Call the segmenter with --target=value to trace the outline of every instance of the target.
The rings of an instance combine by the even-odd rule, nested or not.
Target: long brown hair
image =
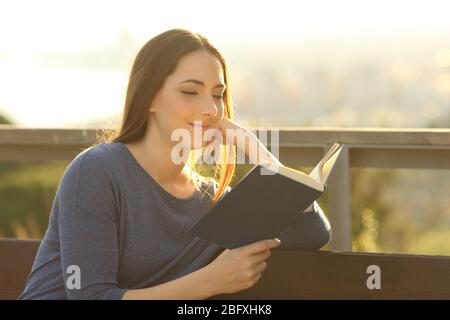
[[[162,86],[165,80],[176,69],[179,59],[191,52],[203,49],[213,54],[221,62],[226,88],[224,94],[224,117],[234,120],[234,111],[232,98],[230,90],[229,75],[226,61],[222,54],[201,34],[185,29],[176,29],[166,31],[149,40],[140,50],[135,58],[129,78],[124,109],[118,130],[100,129],[97,133],[96,145],[101,142],[118,142],[127,143],[143,139],[147,128],[149,109],[154,98]],[[216,185],[216,191],[212,198],[212,204],[219,199],[230,184],[235,172],[235,148],[222,146],[221,151],[226,159],[225,163],[214,164],[214,172],[213,181]],[[188,164],[192,177],[197,177],[193,180],[196,184],[203,178],[196,170],[193,153],[190,154]]]

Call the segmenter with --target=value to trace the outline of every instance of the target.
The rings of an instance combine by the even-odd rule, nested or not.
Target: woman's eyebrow
[[[205,83],[202,81],[195,79],[188,79],[186,80],[185,80],[179,83],[180,84],[190,82],[200,85],[204,87],[205,87]],[[214,88],[223,87],[223,89],[227,85],[219,83],[221,84],[217,84]]]

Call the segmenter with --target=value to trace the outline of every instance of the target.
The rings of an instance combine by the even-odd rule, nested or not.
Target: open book
[[[193,234],[217,244],[225,248],[231,249],[261,240],[274,238],[294,219],[296,215],[303,212],[327,190],[326,183],[338,159],[344,144],[335,142],[309,174],[285,166],[280,163],[259,162],[222,198],[212,206],[207,208],[193,225],[190,230]]]
[[[301,171],[290,168],[285,166],[281,164],[279,167],[278,172],[283,175],[287,177],[309,186],[312,188],[322,191],[326,191],[326,183],[333,167],[340,154],[341,149],[342,151],[343,144],[339,143],[334,143],[312,171],[307,175]]]

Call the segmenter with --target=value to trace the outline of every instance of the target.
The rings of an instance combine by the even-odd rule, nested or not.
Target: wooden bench
[[[251,288],[237,293],[215,296],[210,299],[450,299],[450,257],[444,256],[428,256],[393,254],[377,254],[323,251],[315,252],[274,249],[268,261],[268,267],[259,282]],[[22,291],[36,254],[40,241],[34,240],[0,239],[0,299],[15,299]],[[369,289],[367,285],[368,278],[373,276],[372,272],[367,273],[368,267],[374,265],[380,267],[380,289]]]

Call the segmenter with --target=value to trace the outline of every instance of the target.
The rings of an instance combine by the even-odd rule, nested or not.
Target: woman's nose
[[[201,113],[202,115],[209,116],[215,116],[217,114],[218,110],[218,109],[214,103],[208,103],[202,108]]]

